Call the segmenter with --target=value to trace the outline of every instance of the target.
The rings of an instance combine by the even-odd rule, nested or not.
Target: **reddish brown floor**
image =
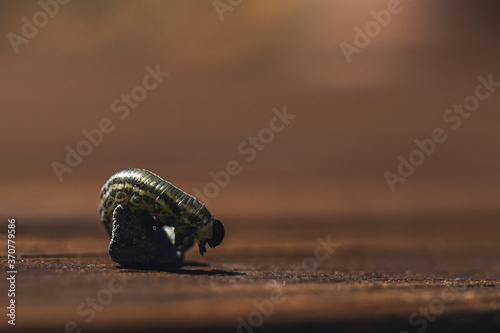
[[[497,212],[448,215],[440,214],[388,216],[337,216],[329,218],[233,219],[226,221],[226,238],[221,246],[208,252],[202,259],[195,249],[188,253],[186,265],[178,269],[150,270],[133,270],[119,267],[110,260],[106,251],[108,237],[98,222],[80,221],[39,221],[17,225],[17,240],[18,265],[16,302],[17,306],[16,327],[8,326],[4,317],[0,326],[8,332],[119,332],[173,332],[186,331],[227,332],[325,331],[332,332],[497,332],[500,326],[500,224],[496,220]],[[333,244],[329,251],[319,247],[318,237]],[[2,293],[8,288],[2,278]],[[6,253],[3,245],[0,252],[4,258]]]

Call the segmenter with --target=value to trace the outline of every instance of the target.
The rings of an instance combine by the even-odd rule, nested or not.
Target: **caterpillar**
[[[222,223],[211,215],[208,209],[200,201],[151,172],[143,169],[127,168],[112,175],[101,188],[100,196],[99,217],[109,235],[113,236],[114,221],[119,221],[128,212],[135,218],[133,223],[146,223],[147,218],[140,216],[149,216],[149,221],[155,221],[156,225],[150,226],[153,228],[165,226],[172,227],[175,233],[174,246],[179,251],[183,251],[191,244],[193,239],[197,242],[201,256],[206,252],[206,243],[213,248],[219,245],[223,240],[225,233]]]

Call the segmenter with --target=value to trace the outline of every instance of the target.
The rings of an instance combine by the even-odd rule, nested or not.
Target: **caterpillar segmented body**
[[[185,238],[193,238],[198,244],[201,256],[206,251],[205,246],[206,242],[212,247],[219,245],[224,237],[224,228],[221,222],[215,219],[204,205],[196,199],[148,170],[128,168],[120,171],[111,176],[101,189],[99,216],[107,231],[111,236],[113,227],[113,218],[117,207],[126,207],[134,214],[148,213],[161,225],[175,227],[175,246],[180,248]]]

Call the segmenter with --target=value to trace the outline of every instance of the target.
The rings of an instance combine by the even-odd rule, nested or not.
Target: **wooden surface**
[[[189,252],[184,267],[158,270],[134,270],[121,268],[111,261],[107,253],[108,238],[98,221],[17,221],[17,247],[18,259],[16,328],[7,325],[5,318],[0,325],[2,332],[113,332],[178,332],[182,331],[211,332],[297,332],[301,331],[358,332],[497,332],[500,327],[500,252],[498,212],[487,213],[437,214],[378,216],[338,216],[326,218],[228,218],[223,221],[226,226],[226,238],[220,248],[210,249],[202,259],[194,248]],[[332,244],[329,251],[319,247],[318,237]],[[7,286],[2,278],[1,286],[3,295]],[[7,253],[2,245],[2,258]],[[1,267],[6,268],[4,258]]]

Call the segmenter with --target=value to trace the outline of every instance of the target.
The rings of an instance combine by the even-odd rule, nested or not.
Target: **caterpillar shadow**
[[[140,266],[132,267],[116,266],[117,268],[130,271],[139,272],[166,272],[174,274],[186,275],[199,276],[203,275],[210,276],[215,276],[219,275],[224,276],[237,276],[246,275],[246,273],[240,272],[236,272],[219,269],[188,269],[184,267],[207,267],[211,266],[205,263],[195,262],[186,262],[182,265],[178,266]]]

